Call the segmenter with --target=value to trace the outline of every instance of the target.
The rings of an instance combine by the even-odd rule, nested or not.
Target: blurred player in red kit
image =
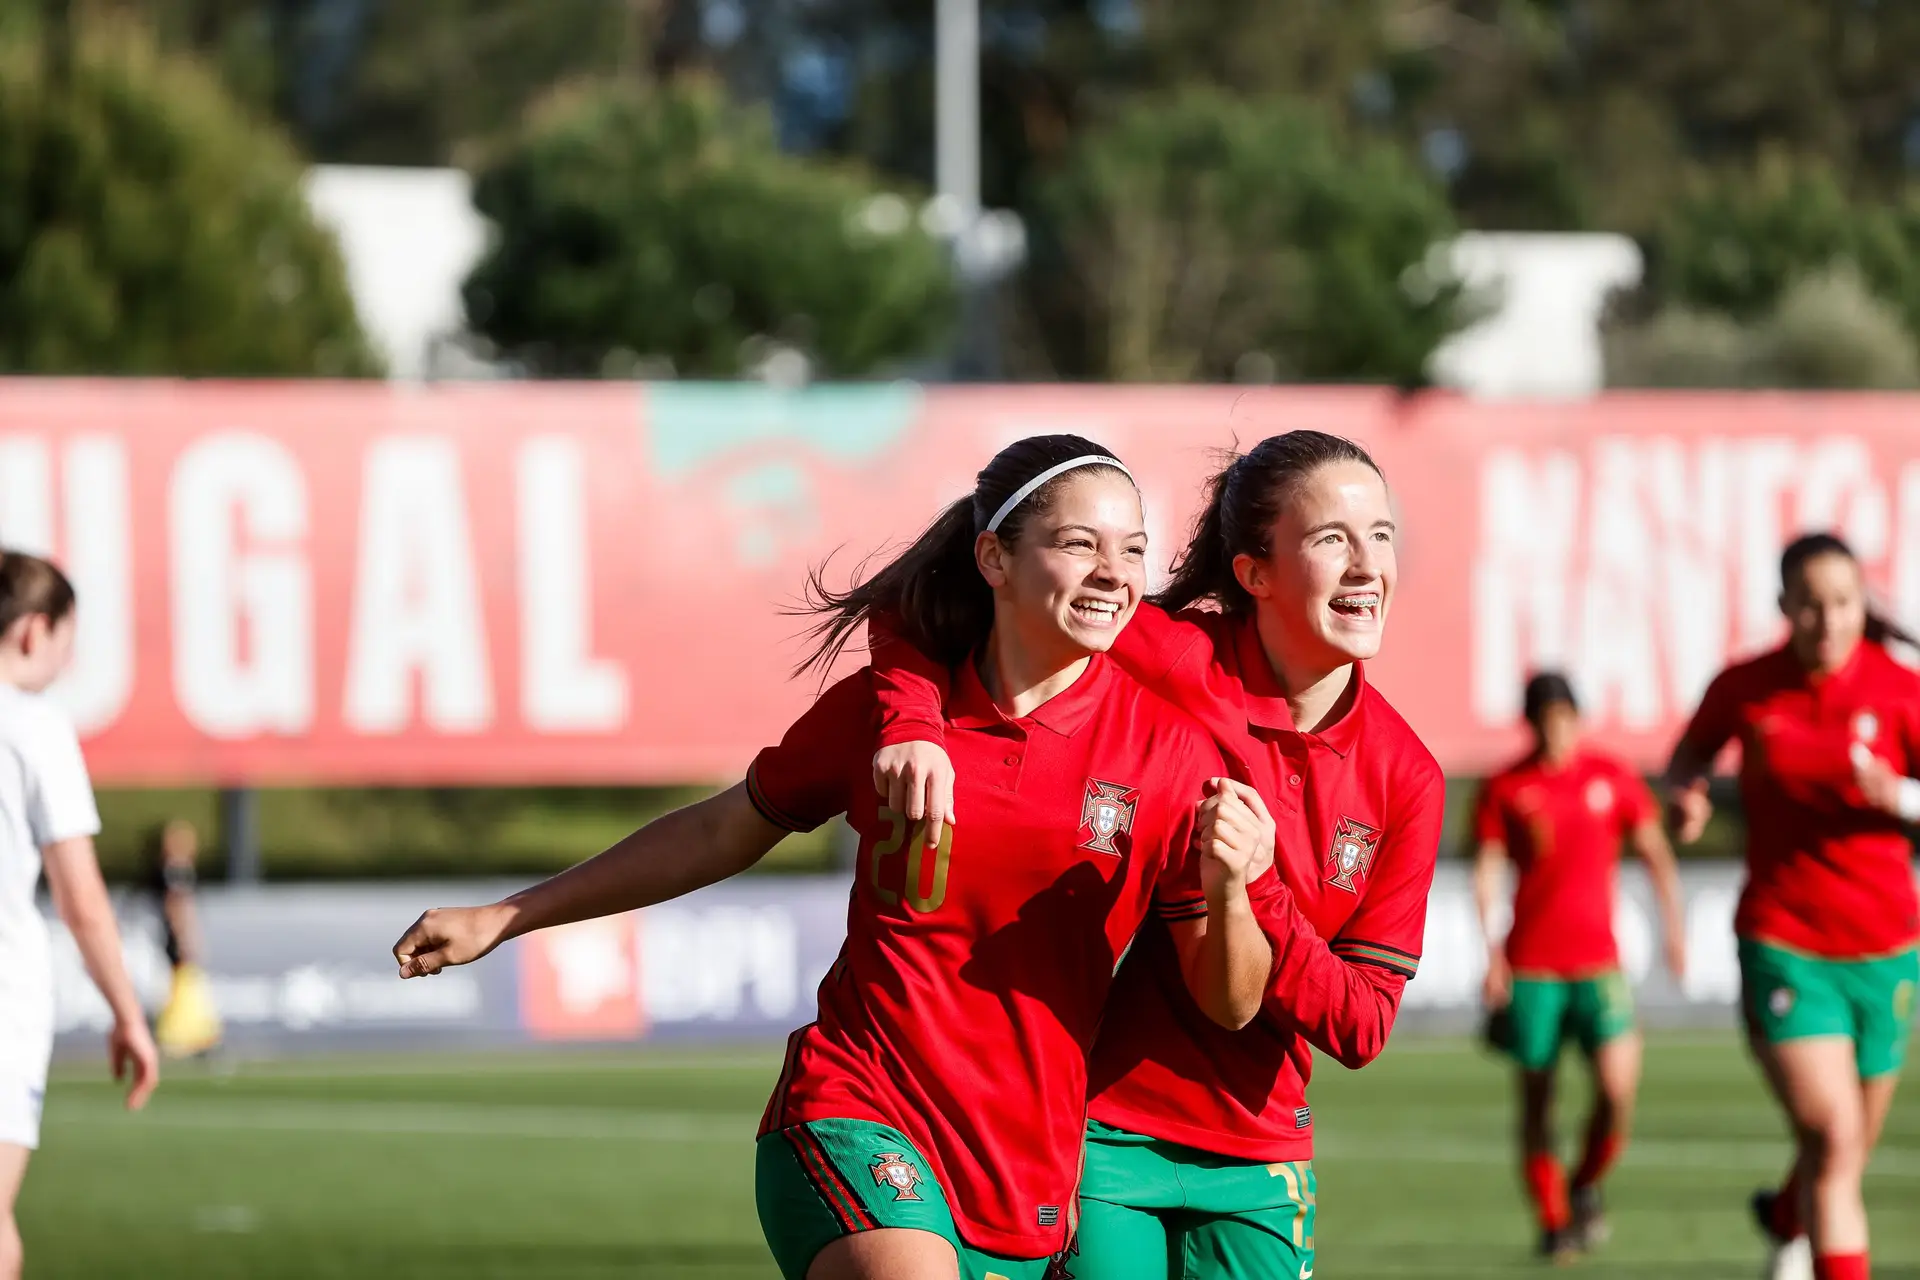
[[[1640,1077],[1642,1048],[1615,937],[1616,868],[1623,839],[1645,860],[1665,927],[1667,964],[1677,980],[1685,975],[1685,918],[1678,875],[1651,790],[1627,764],[1581,743],[1579,710],[1569,680],[1556,673],[1540,673],[1525,686],[1524,713],[1535,739],[1529,753],[1486,781],[1475,811],[1475,898],[1489,947],[1485,995],[1496,1042],[1520,1067],[1522,1172],[1541,1227],[1541,1254],[1561,1261],[1606,1239],[1600,1184],[1624,1148]],[[1593,1069],[1594,1097],[1571,1189],[1555,1151],[1553,1100],[1558,1060],[1568,1038],[1577,1042]],[[1509,930],[1501,939],[1495,929],[1509,865],[1519,872]]]
[[[1199,718],[1277,823],[1277,893],[1255,897],[1263,926],[1275,942],[1275,974],[1260,1018],[1243,1032],[1227,1032],[1205,1017],[1182,986],[1165,932],[1151,925],[1120,973],[1093,1060],[1076,1276],[1081,1280],[1199,1280],[1310,1276],[1314,1269],[1313,1117],[1305,1096],[1314,1047],[1354,1069],[1383,1050],[1406,983],[1417,967],[1443,809],[1443,782],[1435,760],[1366,677],[1363,663],[1378,653],[1397,576],[1392,508],[1383,475],[1360,445],[1304,429],[1265,439],[1214,477],[1208,503],[1157,604],[1144,605],[1112,650],[1119,665]],[[955,678],[947,665],[881,635],[873,658],[889,720],[874,770],[893,807],[959,815],[962,830],[973,821],[964,794],[972,765],[940,755],[939,699]]]
[[[1722,747],[1740,742],[1740,788],[1746,814],[1747,880],[1736,914],[1745,1023],[1750,1046],[1796,1137],[1795,1163],[1780,1190],[1755,1194],[1755,1214],[1776,1246],[1775,1275],[1802,1271],[1809,1251],[1817,1280],[1865,1280],[1869,1273],[1868,1226],[1860,1182],[1893,1100],[1908,1041],[1920,964],[1920,911],[1907,829],[1920,815],[1920,678],[1891,656],[1885,643],[1908,638],[1869,609],[1860,567],[1844,541],[1819,532],[1796,539],[1782,552],[1780,603],[1790,631],[1785,646],[1725,669],[1711,684],[1673,755],[1667,778],[1681,840],[1698,839],[1711,814],[1706,777]]]
[[[810,830],[842,812],[861,841],[844,949],[819,989],[819,1020],[794,1033],[757,1141],[756,1196],[766,1240],[786,1280],[1041,1280],[1071,1237],[1088,1063],[1116,966],[1151,909],[1172,937],[1185,990],[1207,1016],[1236,1027],[1256,1016],[1273,961],[1248,891],[1271,863],[1273,833],[1227,778],[1217,748],[1191,719],[1134,681],[1105,654],[1144,594],[1146,538],[1138,493],[1127,470],[1102,447],[1075,436],[1043,436],[1009,445],[909,549],[844,595],[814,584],[823,618],[814,659],[824,667],[873,610],[886,610],[957,666],[956,685],[941,711],[949,743],[967,766],[969,825],[926,831],[875,796],[871,768],[878,708],[867,669],[839,681],[729,791],[651,824],[598,857],[494,906],[427,912],[394,948],[404,978],[473,960],[518,933],[657,903],[746,869],[791,831]]]

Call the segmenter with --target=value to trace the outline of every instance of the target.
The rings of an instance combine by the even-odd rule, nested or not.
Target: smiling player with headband
[[[1305,1096],[1314,1046],[1351,1068],[1367,1063],[1383,1049],[1405,985],[1417,966],[1443,811],[1443,782],[1436,762],[1365,677],[1363,662],[1377,653],[1397,576],[1391,507],[1381,472],[1359,445],[1321,432],[1297,431],[1266,439],[1213,478],[1208,504],[1158,604],[1144,604],[1112,647],[1117,664],[1199,718],[1248,787],[1246,801],[1277,824],[1276,891],[1255,904],[1276,951],[1273,976],[1260,1018],[1237,1034],[1219,1029],[1182,989],[1174,946],[1158,927],[1149,927],[1119,977],[1093,1061],[1077,1280],[1311,1276],[1314,1264],[1313,1118]],[[874,782],[896,810],[952,815],[962,831],[971,824],[969,761],[937,750],[954,745],[937,712],[955,677],[949,657],[883,633],[875,636],[875,673],[888,717]]]

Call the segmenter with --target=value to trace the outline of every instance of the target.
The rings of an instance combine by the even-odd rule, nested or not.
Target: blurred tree
[[[1354,141],[1333,128],[1322,113],[1293,103],[1240,101],[1205,89],[1131,102],[1110,125],[1082,136],[1049,191],[1048,205],[1100,336],[1092,376],[1129,380],[1355,380],[1419,384],[1432,349],[1466,317],[1460,288],[1439,272],[1430,250],[1454,229],[1441,192],[1391,144]]]
[[[1911,389],[1920,385],[1920,347],[1895,310],[1867,288],[1856,269],[1849,263],[1794,277],[1772,310],[1746,325],[1723,312],[1700,311],[1681,304],[1668,305],[1645,323],[1611,325],[1605,337],[1608,385],[1620,387],[1752,387],[1812,389]]]
[[[327,100],[304,124],[310,147],[317,157],[332,162],[391,164],[444,164],[461,162],[463,144],[487,142],[510,134],[530,106],[566,80],[623,73],[637,78],[648,69],[656,25],[693,0],[392,0],[373,5],[360,47]]]
[[[704,80],[648,91],[629,84],[602,84],[566,92],[535,114],[524,133],[479,173],[474,200],[497,230],[492,247],[466,283],[469,323],[507,355],[541,375],[631,374],[660,359],[683,376],[726,376],[741,372],[776,345],[799,349],[827,376],[861,376],[924,353],[948,323],[954,301],[946,254],[923,230],[909,204],[854,170],[780,155],[764,115],[735,108]]]
[[[1851,266],[1871,291],[1889,305],[1910,331],[1920,333],[1920,192],[1894,203],[1849,198],[1837,177],[1823,166],[1788,163],[1775,158],[1750,169],[1728,169],[1690,181],[1675,197],[1649,240],[1645,299],[1656,304],[1670,302],[1723,311],[1740,320],[1751,320],[1776,307],[1794,280],[1837,266]]]
[[[124,21],[92,20],[40,31],[34,22],[0,26],[0,369],[48,374],[368,375],[379,369],[358,325],[336,245],[311,217],[300,189],[300,166],[282,140],[238,110],[214,79],[188,63],[158,55],[147,35]]]
[[[1830,163],[1849,190],[1887,195],[1907,183],[1920,165],[1920,110],[1913,70],[1920,62],[1920,6],[1872,0],[1716,0],[1708,5],[1631,0],[1397,0],[1384,15],[1392,120],[1418,141],[1450,179],[1453,200],[1469,226],[1522,228],[1598,227],[1645,235],[1686,176],[1697,167],[1746,166],[1771,150]]]

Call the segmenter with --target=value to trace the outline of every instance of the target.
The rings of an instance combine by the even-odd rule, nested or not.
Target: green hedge
[[[259,792],[259,827],[265,876],[275,880],[379,877],[545,875],[593,855],[655,817],[711,793],[699,788],[359,788],[351,789],[264,789]],[[210,789],[105,789],[98,794],[104,827],[98,849],[110,880],[133,881],[142,875],[141,849],[150,829],[175,816],[192,822],[203,835],[202,873],[207,879],[220,879],[226,856],[218,821],[218,794]],[[830,867],[836,823],[816,832],[787,838],[761,866],[779,872]]]

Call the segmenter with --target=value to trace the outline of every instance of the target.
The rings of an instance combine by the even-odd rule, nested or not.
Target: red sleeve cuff
[[[944,726],[921,720],[899,719],[881,726],[877,736],[877,746],[881,748],[912,742],[929,742],[944,748],[945,742]]]

